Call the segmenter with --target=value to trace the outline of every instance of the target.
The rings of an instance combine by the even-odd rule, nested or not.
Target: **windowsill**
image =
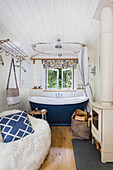
[[[41,88],[31,88],[34,89],[43,89]]]
[[[43,92],[76,92],[76,90],[59,90],[55,89],[57,90],[43,90]]]

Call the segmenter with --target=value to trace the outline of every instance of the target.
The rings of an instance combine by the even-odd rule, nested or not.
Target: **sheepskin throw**
[[[32,126],[35,132],[33,134],[25,136],[25,137],[13,142],[6,143],[0,141],[0,154],[3,156],[0,156],[0,170],[38,170],[43,163],[49,151],[51,142],[51,132],[48,124],[47,121],[41,119],[37,119],[33,117],[28,115]],[[4,116],[16,113],[19,111],[17,110],[9,110],[11,111],[7,111],[0,113],[0,116]]]
[[[28,115],[26,111],[23,111],[15,114],[13,114],[6,116],[0,118],[1,133],[3,137],[4,142],[8,143],[9,142],[17,140],[33,133],[35,131],[32,128],[31,123],[30,123]]]

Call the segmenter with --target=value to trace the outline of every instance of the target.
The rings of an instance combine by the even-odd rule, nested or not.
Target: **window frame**
[[[67,69],[62,69],[62,90],[73,90],[74,88],[74,68],[71,68]],[[72,88],[63,88],[63,72],[68,70],[71,70],[72,72]]]
[[[45,83],[46,81],[45,85],[45,89],[48,90],[59,90],[59,73],[59,69],[46,69],[45,76]],[[69,90],[74,90],[74,68],[69,68],[71,69],[61,69],[62,74],[61,72],[62,89],[61,90]],[[72,88],[63,88],[63,71],[66,70],[64,71],[68,70],[72,70]],[[48,88],[48,70],[52,70],[57,71],[57,87],[55,88]]]
[[[46,84],[47,90],[54,90],[58,89],[58,83],[59,75],[59,70],[57,69],[46,69],[47,71],[47,76],[46,74],[47,81],[46,79],[47,85]],[[51,70],[58,72],[57,73],[57,82],[56,86],[57,86],[56,88],[48,88],[48,71]]]

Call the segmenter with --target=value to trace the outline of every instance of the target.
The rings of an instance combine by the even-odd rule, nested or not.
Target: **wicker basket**
[[[76,120],[75,119],[75,114],[73,114],[71,119],[71,123],[72,135],[77,138],[79,139],[88,140],[91,138],[91,131],[89,126],[88,128],[88,122],[84,122]]]

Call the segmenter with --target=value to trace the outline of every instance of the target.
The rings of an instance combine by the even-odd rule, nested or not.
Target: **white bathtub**
[[[31,96],[27,99],[31,102],[43,104],[56,105],[72,104],[76,104],[84,102],[88,100],[88,97],[83,97],[85,96],[81,97],[77,97],[65,98],[55,98],[41,97],[35,96]]]

